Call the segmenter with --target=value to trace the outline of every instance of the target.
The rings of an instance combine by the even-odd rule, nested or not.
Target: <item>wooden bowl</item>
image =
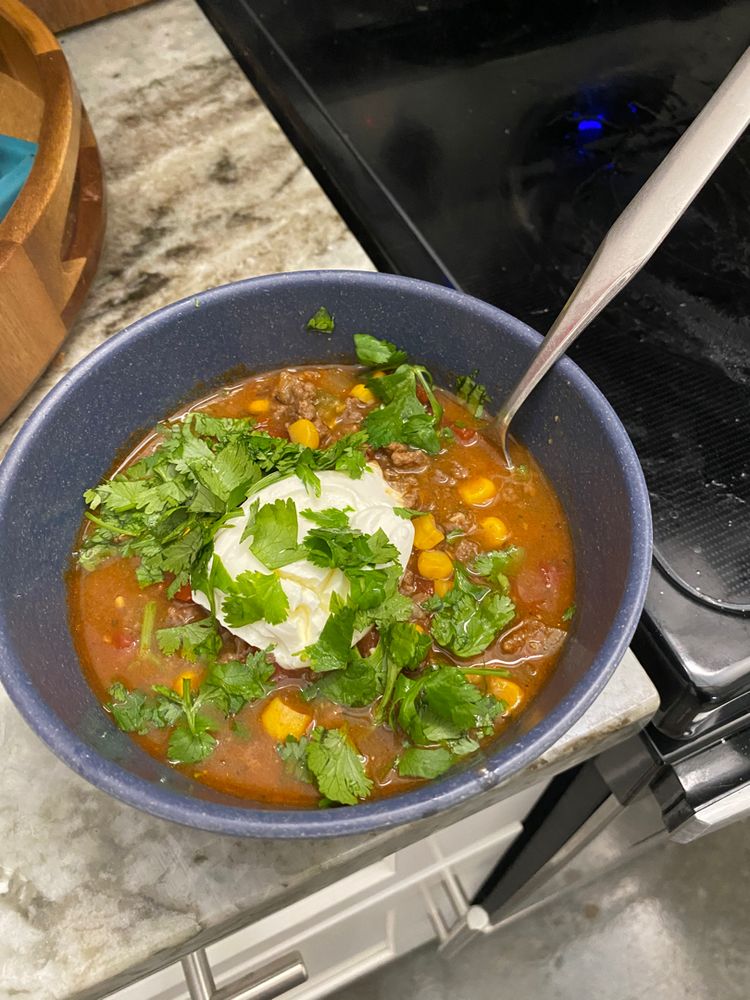
[[[25,184],[0,226],[0,422],[17,405],[61,346],[93,279],[102,247],[105,219],[103,174],[96,141],[60,46],[45,25],[18,0],[0,0],[0,132],[39,143],[35,161]]]

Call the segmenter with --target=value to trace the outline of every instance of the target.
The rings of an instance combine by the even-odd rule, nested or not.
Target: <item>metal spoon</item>
[[[748,48],[710,100],[611,227],[570,297],[550,329],[528,368],[499,411],[495,425],[508,466],[513,467],[507,444],[508,427],[518,409],[554,363],[598,314],[649,260],[750,122],[750,52]]]

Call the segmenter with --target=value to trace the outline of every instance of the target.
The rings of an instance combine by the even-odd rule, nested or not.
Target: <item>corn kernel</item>
[[[374,378],[381,378],[385,377],[385,372],[381,370],[378,370],[373,373],[371,377]]]
[[[247,406],[249,413],[256,415],[265,414],[269,412],[271,405],[270,399],[265,398],[260,398],[251,401]]]
[[[435,595],[442,598],[453,588],[453,581],[449,579],[447,580],[438,579],[434,581],[434,591]]]
[[[309,420],[302,418],[289,425],[287,429],[291,441],[311,448],[317,448],[320,440],[319,433],[314,424]]]
[[[279,696],[274,696],[261,713],[261,722],[264,728],[275,742],[284,742],[288,736],[294,736],[297,740],[304,734],[311,722],[312,716],[295,710],[285,703]]]
[[[173,688],[178,694],[182,695],[183,691],[183,681],[187,679],[190,683],[191,691],[196,692],[198,685],[198,674],[194,671],[186,671],[181,673],[180,673],[173,683]]]
[[[368,405],[374,403],[376,398],[374,394],[367,386],[362,383],[360,383],[353,386],[349,393],[349,395]]]
[[[465,502],[474,505],[480,505],[492,499],[497,494],[497,489],[494,483],[486,477],[482,476],[475,476],[461,482],[458,487],[459,493]]]
[[[413,519],[414,533],[414,547],[421,550],[428,550],[434,548],[444,540],[445,536],[443,532],[436,526],[435,519],[432,514],[426,514]]]
[[[121,595],[115,596],[114,603],[115,607],[120,608],[124,607],[126,602],[124,597]]]
[[[523,691],[519,685],[513,681],[501,676],[487,676],[487,686],[488,692],[498,699],[503,701],[506,706],[506,711],[510,712],[517,708],[523,700]]]
[[[490,516],[481,520],[480,524],[486,542],[493,547],[498,547],[508,538],[509,531],[506,524],[499,517]]]
[[[426,634],[426,630],[421,624],[417,623],[413,623],[414,628],[419,632],[422,634]]]
[[[418,558],[418,570],[421,576],[430,580],[443,580],[447,579],[453,575],[453,564],[449,556],[445,553],[441,551],[430,550],[421,552]]]

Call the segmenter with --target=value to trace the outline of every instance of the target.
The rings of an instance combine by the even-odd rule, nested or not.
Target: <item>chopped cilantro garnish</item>
[[[455,760],[453,753],[442,747],[425,748],[417,747],[409,747],[399,757],[397,768],[399,775],[403,777],[435,778],[441,775],[451,767]]]
[[[160,629],[156,632],[157,643],[162,653],[168,656],[178,653],[187,660],[194,660],[201,656],[211,657],[217,655],[221,648],[221,639],[217,629],[217,624],[212,615],[200,620],[173,627]]]
[[[209,668],[200,690],[201,694],[205,700],[217,705],[226,716],[237,714],[247,703],[261,699],[273,689],[271,681],[276,666],[268,660],[268,651],[249,652],[244,661],[213,662]]]
[[[525,553],[523,548],[511,545],[503,549],[480,552],[468,568],[471,573],[501,583],[506,574],[512,574],[517,571],[524,558]]]
[[[478,373],[475,369],[470,375],[459,376],[455,383],[455,390],[458,397],[464,401],[475,417],[481,418],[485,407],[489,402],[490,398],[486,388],[475,380]]]
[[[335,529],[348,528],[349,524],[349,519],[348,514],[353,508],[347,507],[342,510],[335,508],[328,508],[318,511],[307,509],[300,512],[302,516],[321,527]]]
[[[568,622],[572,620],[577,612],[577,608],[575,603],[573,603],[564,611],[561,617],[563,621]]]
[[[85,538],[78,559],[85,568],[92,569],[103,559],[115,555],[138,558],[136,574],[141,586],[162,581],[167,573],[174,576],[168,590],[169,598],[195,575],[205,577],[214,534],[226,520],[237,515],[239,507],[251,493],[271,481],[297,473],[313,493],[321,487],[315,470],[336,469],[358,479],[366,467],[366,434],[361,431],[343,437],[328,448],[313,450],[254,429],[251,419],[219,418],[193,411],[180,420],[158,427],[162,440],[154,452],[111,479],[86,492],[87,516],[96,527]]]
[[[270,569],[278,568],[298,560],[302,555],[298,542],[298,521],[296,507],[292,499],[278,499],[274,502],[260,507],[255,516],[253,530],[253,539],[249,547],[258,560]]]
[[[369,334],[354,334],[355,348],[359,361],[371,367],[384,368],[396,368],[407,360],[407,353],[386,340],[380,340]]]
[[[334,318],[324,306],[321,306],[311,318],[306,322],[307,329],[329,334],[333,333],[335,325]]]
[[[306,648],[303,653],[309,659],[310,669],[316,672],[323,672],[342,669],[346,666],[353,639],[355,609],[349,605],[342,604],[334,592],[331,605],[331,612],[317,641]]]
[[[201,695],[193,696],[190,679],[184,678],[180,695],[167,686],[155,685],[153,690],[165,701],[177,706],[180,711],[177,723],[170,736],[167,750],[169,762],[187,764],[196,763],[206,758],[215,749],[217,742],[212,733],[217,727],[211,719],[199,713],[199,709],[204,700]]]
[[[311,783],[313,779],[307,765],[307,751],[309,743],[308,737],[304,736],[298,739],[289,734],[284,742],[277,744],[276,750],[284,764],[284,769],[288,775],[302,781]]]
[[[385,677],[382,698],[376,712],[376,719],[381,722],[387,715],[397,680],[402,671],[415,669],[423,662],[430,646],[430,638],[410,623],[398,622],[388,627],[382,634],[381,641],[384,645]]]
[[[402,365],[391,374],[377,379],[373,378],[368,381],[368,386],[380,400],[382,405],[368,413],[363,424],[372,447],[379,448],[394,442],[400,442],[432,454],[437,454],[441,448],[437,428],[443,412],[435,397],[426,370],[418,366]],[[418,384],[425,392],[432,408],[432,413],[428,412],[417,396]]]
[[[466,679],[463,672],[451,666],[443,665],[431,669],[412,679],[401,673],[396,684],[392,715],[414,744],[423,745],[461,740],[475,730],[488,734],[492,731],[493,720],[503,709],[503,703],[491,696],[483,695],[477,687]]]
[[[424,604],[425,609],[435,612],[431,624],[431,634],[438,644],[462,658],[473,656],[485,650],[500,632],[515,616],[515,606],[507,594],[498,592],[489,587],[472,584],[463,566],[456,562],[453,588],[443,597],[431,597]]]
[[[139,656],[147,656],[151,651],[154,626],[156,617],[157,605],[155,601],[149,601],[145,606],[140,635],[139,646]]]
[[[367,657],[361,656],[355,647],[349,651],[349,662],[345,669],[329,672],[304,689],[303,696],[307,701],[321,696],[337,703],[351,707],[367,707],[382,693],[384,677],[384,645],[382,640]]]
[[[307,559],[315,565],[321,567],[335,567],[344,571],[388,563],[398,558],[398,551],[380,528],[373,534],[367,535],[356,529],[346,528],[320,528],[312,528],[302,543]]]
[[[263,619],[270,624],[278,624],[287,619],[289,607],[288,598],[277,576],[272,573],[268,574],[246,571],[233,580],[229,591],[222,604],[222,612],[227,625],[238,628]]]
[[[466,532],[460,529],[452,529],[445,534],[445,539],[448,543],[452,543],[466,534]]]
[[[393,510],[394,514],[404,519],[410,520],[422,516],[426,513],[425,511],[402,507],[394,507]]]
[[[109,688],[110,702],[107,706],[117,725],[122,731],[143,734],[147,733],[153,724],[152,719],[152,709],[147,696],[142,692],[135,690],[130,692],[121,682],[116,682]]]
[[[309,739],[306,756],[307,766],[314,777],[318,788],[322,795],[333,802],[352,805],[368,796],[372,788],[372,780],[367,777],[362,758],[352,744],[347,735],[342,729],[327,729],[316,727]]]

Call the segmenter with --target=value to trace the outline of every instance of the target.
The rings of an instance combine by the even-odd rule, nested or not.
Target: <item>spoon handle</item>
[[[500,410],[496,425],[507,457],[506,435],[509,424],[518,409],[552,365],[597,315],[648,261],[750,122],[750,51],[749,47],[704,108],[614,223],[542,343],[530,366]]]

